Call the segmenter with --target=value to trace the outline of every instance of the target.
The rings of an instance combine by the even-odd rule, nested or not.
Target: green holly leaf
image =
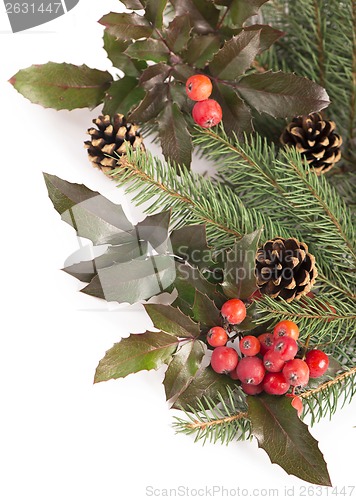
[[[309,432],[307,425],[300,420],[295,410],[291,405],[289,398],[264,394],[257,396],[247,396],[248,412],[251,423],[251,432],[256,437],[259,447],[265,450],[272,463],[278,464],[288,473],[310,483],[327,486],[332,486],[324,458],[318,447],[318,443]]]
[[[119,69],[124,72],[125,76],[134,77],[136,78],[140,76],[141,72],[148,66],[144,61],[133,60],[123,52],[129,47],[130,42],[117,39],[116,37],[111,34],[105,28],[103,37],[104,47],[113,66]]]
[[[190,35],[192,28],[189,17],[185,14],[183,15],[177,16],[169,23],[168,27],[164,32],[164,37],[168,46],[169,46],[174,53],[178,53],[185,49],[190,38]]]
[[[157,369],[164,364],[167,363],[179,344],[179,340],[175,337],[162,332],[151,332],[147,331],[142,334],[133,334],[117,343],[108,351],[100,362],[96,370],[94,381],[96,383],[124,377],[128,375],[139,371]]]
[[[222,80],[235,80],[247,70],[252,64],[260,50],[260,30],[255,31],[244,31],[225,42],[223,46],[214,56],[209,65],[209,68],[212,74]]]
[[[165,43],[161,40],[149,39],[144,40],[139,40],[129,45],[125,52],[130,58],[147,61],[160,62],[167,62],[170,54],[169,50]]]
[[[136,78],[129,76],[126,76],[112,83],[106,94],[104,101],[103,113],[113,116],[114,114],[119,113],[124,115],[128,114],[130,110],[142,100],[145,94],[145,90],[138,86],[138,81]]]
[[[16,90],[33,103],[41,105],[46,108],[50,107],[59,110],[65,109],[70,110],[87,107],[92,109],[99,105],[103,100],[106,91],[109,87],[113,77],[107,71],[103,71],[92,69],[85,65],[80,66],[64,63],[61,64],[50,62],[46,64],[40,65],[36,65],[21,70],[9,80]]]
[[[112,35],[121,40],[129,40],[134,39],[136,40],[141,38],[150,37],[153,31],[153,28],[148,20],[134,12],[130,13],[114,13],[112,12],[100,18],[99,23],[105,26],[108,32]]]
[[[208,33],[214,30],[218,22],[220,11],[215,6],[211,0],[172,0],[171,3],[175,10],[177,16],[185,15],[188,16],[195,32],[202,34]]]
[[[173,160],[178,164],[182,166],[189,166],[191,162],[192,148],[192,143],[191,136],[188,130],[186,121],[182,113],[175,102],[168,101],[162,112],[158,115],[159,135],[161,141],[162,151],[165,158]]]
[[[206,226],[202,224],[197,224],[195,225],[185,226],[177,230],[175,230],[171,233],[170,240],[174,254],[184,260],[190,262],[193,266],[204,269],[213,265],[212,250],[207,243]]]
[[[149,90],[154,89],[156,85],[162,85],[171,70],[171,67],[161,61],[160,63],[152,65],[148,67],[141,73],[140,80],[140,84],[145,90]]]
[[[252,74],[242,78],[236,87],[239,94],[250,106],[256,109],[260,113],[264,112],[276,118],[282,118],[308,114],[319,111],[329,105],[329,98],[324,88],[312,81],[294,74],[288,74],[281,72],[270,72],[256,74]]]
[[[230,8],[229,16],[232,22],[236,26],[242,26],[245,21],[258,13],[262,5],[269,0],[233,0],[230,4],[229,8]]]
[[[166,104],[168,99],[167,95],[168,91],[168,87],[167,84],[156,84],[153,88],[146,92],[146,94],[144,98],[138,106],[132,110],[132,111],[129,115],[129,119],[134,122],[145,123],[157,117],[163,109]]]
[[[203,69],[206,65],[220,49],[221,45],[220,36],[212,34],[208,34],[206,35],[194,35],[188,43],[187,51],[183,55],[185,61],[190,64],[194,64],[194,66],[198,68]]]
[[[208,404],[205,400],[204,397],[216,399],[219,393],[224,398],[228,397],[227,386],[232,389],[236,387],[236,382],[226,375],[218,374],[212,370],[211,365],[207,366],[201,366],[185,390],[179,394],[178,398],[174,402],[173,408],[188,410],[188,411],[196,407],[198,401],[208,408]]]
[[[203,342],[199,341],[190,341],[181,346],[174,355],[168,366],[163,383],[165,390],[167,400],[176,400],[187,388],[191,384],[201,365],[205,352],[205,346]]]
[[[284,32],[276,29],[268,25],[264,25],[254,24],[254,25],[242,28],[245,32],[260,31],[260,49],[258,53],[259,54],[271,47],[278,39],[284,35]]]
[[[208,329],[214,326],[222,326],[222,320],[219,309],[216,306],[213,300],[210,299],[207,295],[200,292],[196,289],[194,303],[192,308],[193,314],[194,319],[200,323]]]
[[[98,245],[108,243],[121,243],[132,240],[130,233],[133,229],[133,227],[126,217],[121,206],[113,203],[98,193],[89,189],[85,186],[81,184],[70,183],[50,174],[44,174],[44,179],[47,187],[48,193],[56,211],[61,215],[62,219],[73,227],[76,231],[78,235],[90,239],[94,244]]]
[[[144,306],[154,325],[158,329],[170,334],[183,338],[197,338],[200,334],[200,329],[198,323],[194,322],[191,318],[178,309],[170,305],[152,304],[146,304]]]
[[[219,103],[221,105],[223,113],[223,122],[226,133],[232,137],[234,133],[241,139],[243,140],[243,133],[249,133],[253,130],[251,109],[250,109],[231,86],[220,83],[214,86],[213,96]]]
[[[230,298],[239,298],[245,300],[252,295],[257,288],[256,284],[256,280],[254,272],[255,266],[255,256],[262,229],[260,229],[246,235],[238,241],[226,255],[226,261],[224,269],[224,281],[221,285],[226,296]]]
[[[163,13],[167,3],[167,0],[146,0],[145,5],[145,17],[151,22],[154,27],[159,29],[162,28],[163,20]]]
[[[147,217],[135,226],[135,232],[137,237],[140,242],[145,241],[150,243],[151,247],[159,253],[165,253],[171,248],[168,248],[168,230],[169,230],[171,211],[164,211]]]
[[[99,269],[97,274],[87,286],[81,290],[83,293],[109,301],[126,302],[132,304],[143,300],[147,300],[152,297],[160,294],[166,290],[170,290],[175,280],[175,270],[174,261],[170,256],[146,256],[127,262],[117,263],[110,267]]]

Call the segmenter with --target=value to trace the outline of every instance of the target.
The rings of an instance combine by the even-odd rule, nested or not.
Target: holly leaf
[[[309,432],[307,425],[300,420],[295,409],[291,406],[289,398],[273,396],[264,394],[257,396],[247,396],[248,412],[251,423],[251,432],[256,437],[259,447],[265,450],[272,463],[278,464],[288,473],[296,476],[305,481],[315,484],[327,486],[332,486],[324,458],[318,447],[318,443]]]
[[[90,239],[94,244],[98,245],[108,243],[131,241],[132,237],[129,232],[133,230],[133,227],[126,217],[121,206],[113,203],[98,193],[81,184],[70,183],[50,174],[45,173],[44,178],[50,198],[56,211],[60,214],[62,219],[73,227],[76,231],[78,235]]]
[[[165,43],[161,40],[149,39],[144,40],[139,40],[129,45],[125,52],[125,54],[134,59],[157,62],[167,62],[169,57],[169,50]]]
[[[113,77],[108,72],[90,68],[86,65],[76,66],[72,64],[48,62],[47,64],[40,65],[36,65],[21,70],[9,80],[16,90],[33,103],[41,105],[46,108],[53,108],[57,110],[65,109],[70,110],[87,107],[92,109],[99,105],[103,100],[106,91],[109,87]]]
[[[174,261],[170,256],[146,256],[127,262],[117,263],[110,267],[99,269],[97,274],[87,286],[80,291],[84,293],[108,301],[127,302],[131,304],[148,299],[170,289],[175,279],[175,270]]]
[[[146,2],[143,0],[120,0],[125,6],[127,9],[136,10],[141,10],[145,8],[145,6]]]
[[[217,25],[220,13],[219,9],[217,9],[211,0],[172,0],[171,3],[175,10],[177,16],[185,15],[189,17],[191,23],[194,27],[194,31],[201,34],[211,32]]]
[[[153,89],[158,84],[162,85],[171,70],[170,66],[169,66],[162,62],[152,65],[148,67],[141,73],[140,80],[140,85],[147,90]]]
[[[260,31],[260,49],[258,53],[259,54],[271,47],[278,39],[284,35],[284,32],[276,29],[268,25],[264,25],[254,24],[254,25],[242,28],[245,32]]]
[[[184,59],[187,63],[192,64],[196,67],[202,69],[205,67],[208,62],[212,60],[213,56],[219,51],[221,44],[220,39],[217,35],[211,34],[205,35],[195,35],[189,41],[187,50],[184,54]]]
[[[198,323],[194,322],[190,317],[185,315],[182,311],[169,305],[155,304],[146,304],[144,306],[153,323],[156,328],[172,335],[175,335],[182,338],[197,338],[200,334],[200,329]]]
[[[233,388],[236,387],[236,382],[226,375],[218,374],[212,370],[211,366],[201,366],[185,390],[181,392],[173,404],[173,408],[191,411],[191,409],[196,407],[198,400],[204,407],[208,408],[210,406],[204,398],[216,398],[219,394],[224,398],[228,397],[227,387]]]
[[[151,332],[147,331],[142,334],[133,334],[117,343],[109,350],[105,354],[104,358],[100,361],[95,374],[94,383],[106,381],[113,379],[122,378],[132,373],[136,373],[139,371],[157,369],[164,364],[167,363],[179,344],[179,340],[175,337],[162,332]]]
[[[224,43],[223,47],[215,54],[209,65],[209,68],[212,74],[222,80],[235,80],[247,70],[252,64],[260,50],[260,30],[255,31],[243,31]]]
[[[256,74],[252,74],[242,78],[236,86],[239,95],[252,107],[256,109],[260,113],[264,112],[276,118],[282,118],[308,114],[319,111],[329,105],[329,98],[324,88],[306,78],[298,76],[294,74],[288,74],[281,72],[270,72]]]
[[[170,238],[170,241],[175,255],[189,262],[194,266],[203,269],[213,265],[212,253],[212,249],[208,246],[206,232],[206,226],[202,224],[197,224],[195,225],[185,226],[179,229],[172,231]]]
[[[185,49],[189,40],[192,28],[189,17],[186,15],[181,15],[175,17],[169,24],[167,28],[164,33],[164,37],[168,45],[174,53],[178,53]]]
[[[129,119],[134,122],[138,122],[145,123],[157,117],[164,107],[166,105],[167,99],[168,86],[165,84],[156,84],[153,88],[146,92],[145,96],[139,105],[135,108],[132,111],[129,115]]]
[[[159,253],[165,253],[168,249],[168,232],[170,221],[171,211],[165,211],[147,217],[135,226],[135,230],[137,237],[140,241],[145,241],[150,243],[151,247]]]
[[[220,104],[222,108],[224,129],[228,135],[233,136],[235,133],[239,138],[243,140],[243,133],[249,133],[253,130],[251,110],[239,96],[234,89],[227,85],[219,83],[220,84],[215,85],[213,96]]]
[[[214,326],[222,326],[222,320],[219,309],[216,306],[213,300],[210,299],[207,295],[200,292],[201,291],[195,290],[195,297],[192,309],[194,319],[209,329]]]
[[[239,298],[245,300],[252,295],[257,288],[256,284],[256,280],[254,272],[255,266],[255,256],[262,229],[260,229],[246,235],[238,241],[226,255],[226,261],[224,269],[224,279],[222,286],[225,295],[230,298]]]
[[[141,73],[148,65],[143,61],[133,60],[123,52],[128,48],[130,42],[117,39],[116,37],[109,33],[105,28],[103,37],[104,47],[113,66],[119,69],[124,72],[125,76],[135,77],[139,77]]]
[[[148,20],[134,12],[130,13],[114,13],[112,12],[100,18],[99,23],[105,26],[108,32],[112,35],[121,40],[129,40],[134,39],[136,40],[142,38],[150,37],[153,31],[153,28]]]
[[[190,341],[181,346],[174,355],[168,366],[163,383],[165,390],[167,400],[175,400],[185,391],[196,375],[201,365],[205,352],[205,346],[203,342],[199,341]]]
[[[131,109],[143,99],[145,92],[142,88],[138,86],[138,81],[136,78],[129,76],[125,76],[122,78],[112,83],[106,94],[104,101],[103,113],[112,116],[118,113],[125,115],[127,115]]]
[[[162,112],[158,116],[159,133],[163,154],[165,158],[175,162],[179,165],[189,167],[191,162],[192,146],[191,136],[188,130],[184,116],[178,107],[176,103],[168,101]]]
[[[162,28],[163,20],[163,13],[167,3],[167,0],[146,0],[145,5],[145,16],[152,24],[156,28]]]
[[[233,0],[230,3],[230,10],[229,15],[231,20],[235,26],[242,26],[245,21],[258,13],[262,5],[269,0]]]

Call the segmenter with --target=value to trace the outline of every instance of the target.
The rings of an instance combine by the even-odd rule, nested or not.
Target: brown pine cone
[[[270,296],[273,298],[280,297],[289,302],[293,300],[298,300],[309,292],[314,284],[318,273],[315,264],[315,257],[308,252],[308,246],[294,238],[285,239],[278,237],[268,241],[260,248],[257,251],[255,263],[255,273],[258,286],[261,292]]]

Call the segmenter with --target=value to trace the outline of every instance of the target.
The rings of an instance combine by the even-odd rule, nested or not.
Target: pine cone
[[[282,144],[294,147],[305,157],[310,167],[319,175],[324,173],[331,169],[335,163],[339,161],[341,157],[341,153],[340,148],[342,144],[342,140],[341,136],[334,132],[336,126],[334,122],[325,120],[320,113],[315,113],[310,115],[295,117],[287,126],[280,138]]]
[[[309,292],[314,284],[318,273],[315,264],[315,260],[314,256],[308,253],[308,248],[305,243],[301,243],[294,238],[285,239],[277,237],[266,242],[262,247],[257,250],[255,273],[257,280],[257,284],[261,292],[269,295],[274,298],[279,296],[289,302],[293,300],[298,300]]]
[[[111,117],[108,115],[100,116],[92,121],[98,128],[89,128],[87,133],[91,136],[91,140],[84,142],[85,146],[88,150],[88,156],[94,167],[100,168],[105,173],[109,173],[120,165],[119,159],[126,151],[125,141],[127,141],[135,148],[139,147],[143,150],[145,150],[140,133],[138,132],[139,126],[128,122],[124,116],[125,115],[117,114]]]

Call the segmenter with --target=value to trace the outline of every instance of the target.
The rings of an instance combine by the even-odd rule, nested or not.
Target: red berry
[[[283,368],[285,364],[285,361],[280,357],[279,353],[271,349],[271,350],[267,351],[264,356],[263,359],[263,363],[267,371],[272,372],[280,372]]]
[[[314,350],[309,351],[306,355],[305,361],[309,368],[310,372],[310,378],[316,378],[322,376],[327,370],[329,366],[329,359],[326,353],[322,351],[317,349],[312,349]]]
[[[202,74],[192,75],[187,81],[186,84],[186,92],[189,98],[195,101],[200,101],[205,100],[209,98],[212,92],[212,84],[210,79],[206,76]]]
[[[264,377],[265,373],[265,369],[263,363],[261,359],[257,357],[246,357],[241,359],[236,369],[236,372],[238,377],[242,383],[250,385],[257,385],[261,383]]]
[[[254,356],[259,353],[260,349],[260,343],[256,336],[249,335],[244,337],[240,340],[239,345],[241,353],[245,355],[246,356]]]
[[[263,390],[263,388],[262,383],[257,385],[254,385],[242,383],[241,386],[242,389],[245,393],[249,395],[253,395],[260,394]]]
[[[267,372],[263,380],[263,390],[267,393],[273,395],[282,395],[286,393],[290,388],[290,384],[286,380],[282,372],[276,373]]]
[[[261,355],[263,355],[269,350],[273,347],[274,341],[273,335],[270,333],[265,333],[263,334],[262,334],[257,337],[260,342],[261,347],[260,352]]]
[[[220,346],[215,348],[212,354],[211,361],[211,365],[213,369],[216,373],[228,373],[235,369],[238,363],[238,355],[236,351],[230,347]]]
[[[286,394],[286,396],[292,398],[291,403],[291,404],[297,411],[298,416],[300,417],[302,413],[303,409],[303,404],[302,399],[298,396],[293,395],[295,394]]]
[[[275,326],[273,335],[275,339],[279,338],[280,337],[287,336],[292,338],[295,340],[297,340],[299,336],[299,329],[297,325],[293,322],[288,320],[285,320],[281,321]]]
[[[194,121],[200,126],[204,128],[210,128],[216,125],[221,121],[222,117],[222,111],[221,107],[218,102],[212,99],[208,99],[197,102],[193,107],[192,114]]]
[[[230,324],[239,324],[245,319],[246,315],[246,308],[244,303],[239,299],[231,299],[224,303],[221,309],[221,313],[224,319]]]
[[[298,346],[295,340],[290,337],[286,336],[276,339],[274,343],[274,351],[278,353],[283,360],[286,361],[290,360],[294,358],[298,351]]]
[[[207,342],[208,342],[210,346],[214,347],[223,346],[227,343],[228,339],[228,335],[227,332],[221,327],[217,326],[212,328],[211,328],[207,334]]]
[[[304,386],[308,384],[309,378],[309,369],[307,363],[301,359],[296,358],[291,360],[287,361],[283,369],[283,374],[287,381],[293,386]]]

